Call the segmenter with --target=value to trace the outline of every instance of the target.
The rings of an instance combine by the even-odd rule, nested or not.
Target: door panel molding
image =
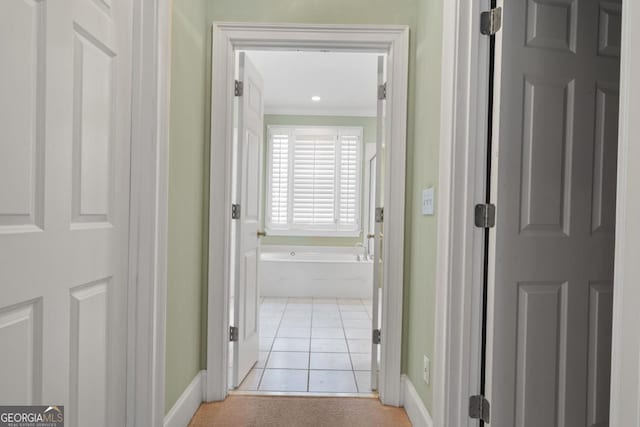
[[[168,225],[168,181],[171,43],[170,25],[172,9],[170,0],[142,0],[133,3],[132,93],[130,235],[129,243],[128,302],[128,319],[134,319],[128,325],[127,384],[127,426],[162,426],[165,412],[166,281]],[[110,5],[109,9],[99,7],[102,11],[111,13],[112,0],[96,1]]]
[[[3,137],[0,158],[4,159],[0,164],[0,182],[11,183],[0,187],[0,234],[8,234],[43,231],[44,225],[44,158],[46,67],[46,30],[43,24],[46,18],[44,2],[27,0],[28,1],[4,2],[0,7],[0,13],[11,17],[15,25],[3,25],[0,29],[0,48],[4,53],[0,87],[0,92],[7,95],[11,89],[11,95],[3,96],[0,100],[0,109],[7,119],[2,121]]]

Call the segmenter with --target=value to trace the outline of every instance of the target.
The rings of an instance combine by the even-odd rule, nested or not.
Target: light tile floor
[[[260,333],[260,358],[238,389],[242,391],[273,392],[292,392],[302,395],[306,393],[348,393],[371,394],[370,380],[371,370],[371,326],[372,304],[370,300],[325,298],[302,299],[297,298],[264,298],[261,302]]]

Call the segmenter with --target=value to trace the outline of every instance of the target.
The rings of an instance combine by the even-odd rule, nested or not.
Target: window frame
[[[362,233],[362,164],[364,128],[360,126],[310,125],[292,125],[268,125],[266,143],[266,177],[264,226],[268,235],[275,236],[304,237],[359,237]],[[356,161],[356,212],[355,216],[356,221],[355,225],[340,229],[339,218],[340,190],[340,170],[341,150],[336,147],[335,164],[336,170],[334,178],[334,223],[325,225],[317,224],[313,225],[297,224],[293,223],[293,194],[295,139],[296,132],[301,130],[306,134],[326,134],[327,130],[337,135],[337,143],[341,140],[341,135],[358,137]],[[272,135],[276,133],[287,134],[289,138],[287,192],[287,225],[271,224],[272,212],[272,190],[273,186],[272,177],[273,157],[272,146],[273,142]]]

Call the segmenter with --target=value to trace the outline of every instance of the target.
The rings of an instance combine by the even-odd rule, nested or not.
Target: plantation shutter
[[[290,135],[286,132],[276,132],[271,135],[271,167],[269,172],[271,181],[270,202],[270,220],[273,225],[285,225],[288,223],[289,191],[289,145]]]
[[[304,127],[276,126],[269,128],[269,142],[267,208],[267,228],[272,234],[295,235],[333,235],[356,236],[360,233],[360,188],[362,128],[356,128],[321,126]]]
[[[340,147],[339,183],[340,183],[338,204],[339,208],[339,224],[342,226],[349,226],[353,227],[357,225],[358,203],[358,183],[359,163],[360,159],[359,152],[360,146],[359,137],[355,135],[340,135],[339,141]]]
[[[336,152],[337,134],[328,132],[296,131],[293,165],[293,215],[292,222],[296,224],[319,225],[334,224],[336,219],[335,205],[336,177]]]

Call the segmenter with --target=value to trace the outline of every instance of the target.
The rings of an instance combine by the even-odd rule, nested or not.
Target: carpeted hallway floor
[[[230,396],[223,402],[210,403],[202,405],[192,419],[190,426],[194,427],[209,426],[232,426],[307,427],[354,427],[367,426],[394,427],[411,426],[405,411],[401,408],[383,406],[377,399],[369,398],[295,397],[255,396]]]

